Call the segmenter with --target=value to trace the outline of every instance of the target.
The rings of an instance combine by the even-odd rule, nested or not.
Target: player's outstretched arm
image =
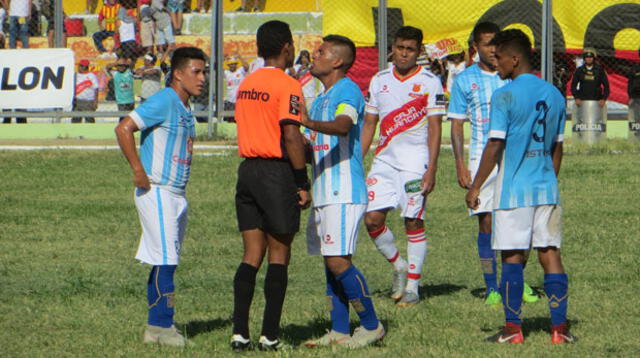
[[[365,158],[372,143],[379,117],[377,114],[366,113],[363,126],[361,137],[361,141],[362,157]]]
[[[552,155],[553,165],[556,176],[557,178],[559,175],[560,169],[563,156],[563,142],[555,142],[552,148]]]
[[[133,172],[133,182],[136,187],[147,189],[150,189],[150,182],[137,153],[135,143],[134,132],[139,130],[135,122],[128,116],[122,121],[121,121],[115,129],[115,133],[122,152],[128,161]]]
[[[478,198],[480,189],[497,164],[502,154],[505,144],[503,139],[490,138],[484,149],[478,171],[465,198],[466,203],[468,208],[476,210],[480,203]]]
[[[427,117],[428,123],[428,136],[427,143],[429,150],[429,161],[427,164],[427,170],[423,176],[422,183],[422,191],[423,195],[427,195],[431,193],[435,187],[436,183],[437,162],[439,156],[441,141],[441,133],[442,115],[435,115]]]
[[[464,131],[463,129],[464,121],[459,119],[451,119],[451,137],[452,147],[454,155],[457,173],[458,183],[462,188],[469,189],[471,184],[471,180],[470,173],[464,161]]]
[[[299,171],[304,171],[304,175],[306,176],[305,155],[304,140],[297,124],[286,123],[282,125],[284,142],[286,151],[294,172]],[[308,181],[303,187],[299,187],[299,205],[304,209],[308,208],[311,202],[311,197],[309,192]]]

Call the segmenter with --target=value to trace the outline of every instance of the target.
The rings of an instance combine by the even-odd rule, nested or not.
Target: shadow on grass
[[[281,335],[286,342],[296,346],[301,344],[309,339],[319,337],[325,334],[327,330],[331,330],[331,323],[330,319],[317,317],[309,321],[306,325],[290,324],[281,329]],[[350,324],[351,333],[360,324],[356,315],[356,320],[352,320]],[[387,319],[382,319],[381,321],[385,328],[392,324],[392,321]],[[351,315],[355,317],[355,313],[351,309]]]
[[[422,299],[427,298],[444,295],[448,295],[452,294],[456,292],[467,288],[467,286],[444,283],[444,284],[426,285],[420,286],[420,298]]]
[[[191,321],[183,325],[183,331],[190,337],[194,337],[200,334],[205,333],[224,328],[232,324],[229,318],[225,319],[215,318],[217,319],[205,320],[201,320]]]

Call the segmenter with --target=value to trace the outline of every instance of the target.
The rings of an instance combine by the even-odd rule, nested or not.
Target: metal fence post
[[[542,79],[553,84],[553,25],[552,4],[552,0],[544,0],[542,8],[542,24],[541,59],[541,67]]]
[[[213,136],[217,135],[217,118],[219,118],[220,108],[218,103],[218,99],[220,96],[218,89],[219,76],[218,75],[220,62],[219,57],[220,50],[222,46],[219,44],[221,37],[219,34],[222,30],[222,16],[219,16],[223,13],[222,4],[222,0],[212,0],[211,19],[210,55],[209,85],[208,108],[208,126],[207,135],[210,139]],[[216,121],[213,120],[214,113],[213,109],[214,95],[215,97],[215,115]]]
[[[378,70],[381,71],[387,68],[387,4],[387,0],[378,0],[378,32],[377,36],[378,40]]]

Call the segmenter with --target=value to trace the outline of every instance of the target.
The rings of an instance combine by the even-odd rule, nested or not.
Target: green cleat
[[[539,297],[530,286],[526,283],[524,283],[523,295],[522,300],[523,298],[523,302],[529,303],[533,303],[539,301]]]
[[[495,305],[503,303],[502,302],[501,294],[495,291],[491,290],[489,294],[490,295],[487,295],[485,300],[484,303],[486,305]]]

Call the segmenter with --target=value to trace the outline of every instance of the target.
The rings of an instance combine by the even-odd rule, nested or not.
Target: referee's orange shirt
[[[235,113],[239,151],[240,157],[253,158],[257,157],[264,158],[285,158],[281,124],[289,122],[297,124],[301,122],[300,106],[303,99],[301,85],[297,80],[288,75],[281,69],[273,67],[264,67],[248,75],[241,83],[237,91]]]

